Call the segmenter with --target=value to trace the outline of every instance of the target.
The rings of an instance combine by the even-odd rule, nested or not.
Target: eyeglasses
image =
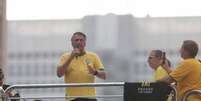
[[[153,59],[155,57],[153,56],[149,56],[148,59]]]

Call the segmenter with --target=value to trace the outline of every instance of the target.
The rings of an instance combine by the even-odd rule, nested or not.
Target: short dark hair
[[[198,45],[195,41],[191,40],[186,40],[184,41],[182,46],[185,51],[187,51],[189,56],[193,58],[197,55],[199,48],[198,50]]]
[[[84,37],[86,40],[86,35],[82,32],[76,32],[72,34],[74,35],[72,36],[76,35],[80,35]]]
[[[157,57],[161,58],[163,53],[161,50],[152,50],[154,53],[155,57]]]

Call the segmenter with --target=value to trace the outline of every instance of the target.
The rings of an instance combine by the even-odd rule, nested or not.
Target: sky
[[[48,19],[79,19],[87,15],[104,15],[110,13],[121,15],[124,14],[131,14],[135,17],[144,17],[148,15],[152,17],[156,17],[187,16],[201,16],[201,0],[7,0],[7,19],[10,20],[21,20]]]

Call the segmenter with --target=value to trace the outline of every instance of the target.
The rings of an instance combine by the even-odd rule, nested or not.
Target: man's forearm
[[[169,68],[164,68],[168,74],[172,72],[172,70],[169,66]]]
[[[163,66],[162,64],[162,67],[168,74],[172,72],[172,70],[170,66],[164,64]]]
[[[163,63],[162,66],[162,67],[168,74],[172,72],[172,70],[168,62],[168,60],[166,60],[164,65]]]
[[[172,78],[173,77],[167,76],[161,79],[156,81],[157,82],[161,82],[165,83],[170,84],[176,81]]]
[[[61,77],[65,74],[66,70],[68,67],[74,56],[70,56],[70,58],[62,65],[58,67],[57,68],[57,76],[60,77]]]

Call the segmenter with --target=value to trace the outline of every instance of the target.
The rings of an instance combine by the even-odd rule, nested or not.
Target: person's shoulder
[[[182,63],[187,64],[191,64],[199,61],[195,60],[197,59],[191,58],[193,59],[186,59],[182,61]]]
[[[87,51],[86,51],[86,54],[90,56],[95,56],[96,58],[97,54],[95,52]]]
[[[156,72],[166,72],[166,70],[161,66],[159,66],[156,70]]]

